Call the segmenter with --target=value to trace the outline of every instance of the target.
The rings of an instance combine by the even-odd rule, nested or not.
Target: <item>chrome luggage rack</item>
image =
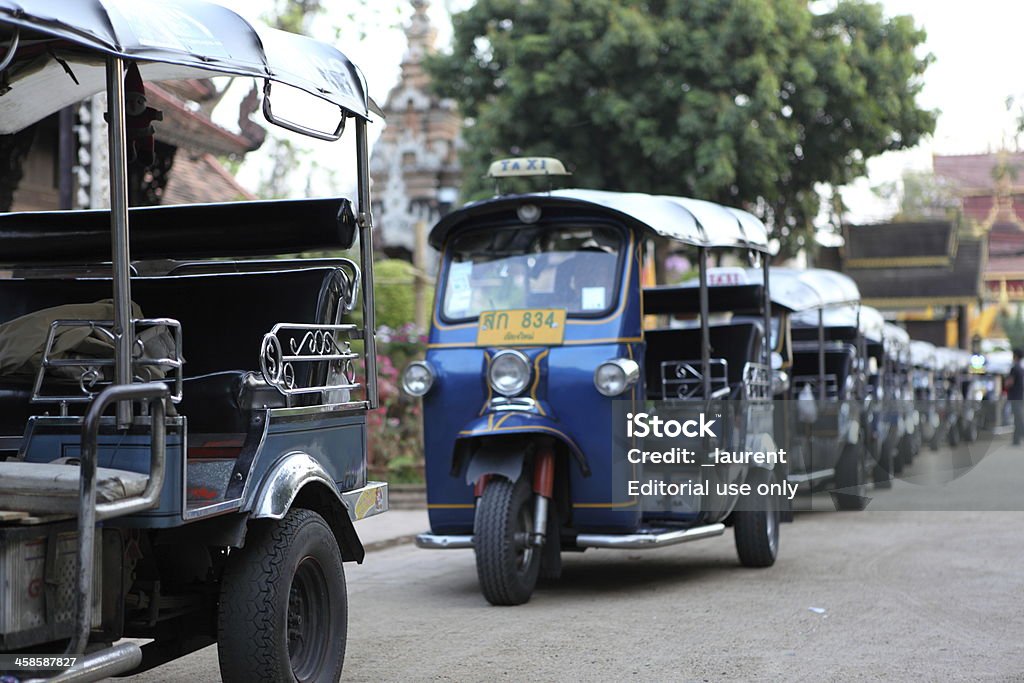
[[[30,401],[34,403],[58,403],[62,404],[90,402],[104,388],[113,384],[115,334],[113,330],[115,322],[108,320],[53,320],[50,325],[39,368],[36,374]],[[174,386],[169,398],[175,403],[181,402],[183,387],[182,327],[177,320],[169,318],[132,319],[133,354],[132,365],[133,369],[148,367],[161,369],[174,377],[163,379]],[[90,334],[99,333],[111,342],[110,357],[92,357],[54,358],[54,347],[59,331],[68,328],[88,328]],[[146,348],[139,334],[140,330],[161,327],[169,329],[174,343],[172,357],[145,357]],[[54,371],[63,368],[78,368],[78,393],[43,393],[47,377],[53,379]],[[67,383],[59,383],[62,390],[67,387]],[[141,381],[146,381],[144,377],[136,377]]]
[[[335,391],[349,391],[357,389],[361,386],[356,380],[355,362],[360,356],[351,349],[351,341],[358,332],[358,327],[353,324],[314,324],[278,323],[263,338],[260,355],[260,367],[265,381],[286,396]],[[295,364],[329,362],[334,372],[328,373],[328,381],[323,384],[299,387],[296,380]],[[282,343],[281,332],[295,333],[287,336],[287,354]],[[340,372],[342,383],[329,383]],[[338,339],[339,333],[346,333],[347,339]]]

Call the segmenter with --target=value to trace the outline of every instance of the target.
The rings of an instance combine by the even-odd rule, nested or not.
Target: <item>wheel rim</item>
[[[288,651],[293,674],[298,681],[313,680],[319,673],[324,656],[328,649],[329,617],[331,608],[327,580],[322,568],[315,558],[308,556],[299,561],[290,589],[287,618]]]
[[[528,501],[518,510],[516,530],[514,534],[514,543],[516,555],[516,567],[518,571],[523,572],[529,567],[533,557],[534,549],[530,541],[533,531],[533,515]]]

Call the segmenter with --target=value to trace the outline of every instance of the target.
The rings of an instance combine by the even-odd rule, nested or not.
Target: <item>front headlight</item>
[[[639,366],[635,361],[627,359],[614,359],[599,365],[594,374],[594,385],[602,395],[610,397],[623,393],[628,387],[636,382],[639,376]]]
[[[435,378],[435,373],[431,365],[426,361],[415,361],[408,365],[403,373],[401,382],[403,390],[407,393],[413,396],[420,397],[428,393],[432,386]]]
[[[529,384],[531,377],[531,372],[529,362],[526,356],[519,351],[511,350],[503,350],[495,354],[491,362],[488,374],[488,381],[492,389],[503,396],[510,397],[520,394]]]

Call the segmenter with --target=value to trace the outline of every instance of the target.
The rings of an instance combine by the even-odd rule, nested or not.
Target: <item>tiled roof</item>
[[[207,115],[200,111],[194,111],[175,95],[158,85],[146,83],[147,105],[162,111],[165,120],[154,122],[155,135],[157,139],[180,148],[209,152],[219,155],[243,155],[254,148],[254,144],[244,137],[221,127],[213,122]]]
[[[866,259],[897,258],[909,256],[922,257],[949,257],[954,243],[952,239],[953,224],[947,221],[925,222],[845,226],[845,242],[844,259]]]
[[[1017,170],[1017,177],[1013,182],[1014,186],[1024,183],[1024,153],[1001,152],[995,153],[960,155],[933,155],[933,168],[936,175],[949,180],[961,190],[972,190],[994,188],[996,184],[994,172],[998,164],[1004,160],[1011,168]]]
[[[206,153],[196,156],[190,155],[187,150],[179,149],[175,156],[169,175],[168,182],[163,194],[162,204],[179,204],[221,202],[251,200],[257,198],[240,185],[212,154]]]
[[[980,296],[987,240],[961,237],[952,240],[954,227],[950,222],[929,223],[897,223],[868,226],[851,226],[846,232],[845,247],[821,249],[816,265],[840,269],[855,280],[865,301],[898,300],[902,302],[917,299],[924,301],[961,300]],[[857,264],[856,259],[873,260]],[[951,243],[955,246],[951,254],[949,247]]]

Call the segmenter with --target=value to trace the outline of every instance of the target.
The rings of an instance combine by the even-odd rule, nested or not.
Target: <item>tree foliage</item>
[[[435,56],[427,63],[438,93],[455,99],[467,117],[464,196],[481,196],[489,188],[479,179],[490,159],[507,154],[559,155],[573,167],[575,186],[689,195],[753,209],[774,225],[786,248],[804,241],[820,203],[815,184],[842,185],[865,173],[865,160],[882,152],[910,147],[934,128],[935,114],[916,105],[922,75],[932,58],[914,55],[925,36],[906,15],[887,19],[879,5],[859,0],[840,0],[830,11],[812,11],[807,0],[478,0],[472,8],[453,16],[453,52]]]

